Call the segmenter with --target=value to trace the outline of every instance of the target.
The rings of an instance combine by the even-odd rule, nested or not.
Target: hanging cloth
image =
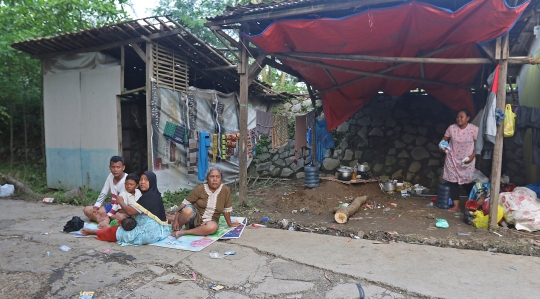
[[[274,124],[274,120],[273,115],[264,111],[258,110],[256,110],[256,124],[255,133],[257,137],[261,135],[261,134],[265,134],[269,137],[273,136],[272,135],[272,129]]]
[[[187,151],[187,166],[188,174],[194,174],[197,167],[197,162],[198,140],[198,132],[193,130],[189,130],[188,150]]]
[[[296,123],[295,128],[295,158],[294,162],[296,163],[298,159],[298,151],[303,148],[307,146],[307,141],[306,137],[307,131],[306,115],[295,116]]]
[[[278,115],[274,115],[274,125],[272,135],[272,148],[278,148],[283,146],[287,144],[288,140],[288,118],[285,116]]]
[[[210,134],[206,132],[200,132],[199,135],[198,161],[197,167],[198,173],[198,178],[200,181],[204,181],[205,179],[206,172],[208,168],[208,152],[207,148],[211,146],[210,139]]]
[[[528,128],[531,128],[532,146],[532,164],[540,166],[540,108],[533,108],[524,106],[520,106],[516,116],[515,122],[516,130],[514,137],[514,143],[519,146],[523,146],[525,133]]]
[[[317,120],[316,123],[316,161],[322,165],[326,152],[327,148],[334,148],[335,146],[333,138],[331,134],[327,130],[326,120]]]

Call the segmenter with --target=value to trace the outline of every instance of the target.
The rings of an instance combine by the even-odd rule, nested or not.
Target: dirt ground
[[[322,180],[319,187],[311,189],[305,187],[302,180],[296,181],[285,181],[266,187],[252,187],[248,193],[249,206],[236,208],[235,214],[248,217],[250,223],[261,223],[273,228],[284,229],[336,235],[350,238],[355,236],[383,243],[397,242],[490,251],[524,255],[540,256],[540,232],[528,232],[518,231],[513,228],[501,228],[494,232],[473,227],[463,222],[463,213],[451,213],[443,209],[428,205],[432,196],[411,196],[406,198],[396,195],[387,195],[382,192],[377,182],[364,183],[347,185],[339,182]],[[356,197],[367,195],[367,202],[373,209],[363,207],[344,224],[338,224],[334,219],[333,209],[341,203],[351,203]],[[449,228],[445,229],[435,227],[436,217],[448,220]],[[269,217],[271,221],[265,222],[260,221],[265,217]],[[393,207],[389,204],[394,202],[397,206]],[[288,223],[285,229],[283,219]]]

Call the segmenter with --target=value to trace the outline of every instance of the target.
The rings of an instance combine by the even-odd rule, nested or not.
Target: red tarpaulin
[[[413,57],[433,51],[446,46],[455,46],[450,49],[431,56],[437,58],[477,58],[481,56],[476,44],[491,40],[509,31],[530,2],[528,1],[517,7],[509,7],[504,0],[474,0],[454,12],[425,3],[414,1],[394,7],[368,10],[360,13],[337,19],[323,18],[312,20],[284,20],[274,22],[259,35],[247,36],[250,41],[267,53],[274,54],[296,52],[304,52],[328,54],[351,54],[390,57]],[[323,106],[329,130],[334,129],[357,111],[379,91],[395,96],[401,95],[408,91],[420,87],[453,109],[468,108],[473,112],[472,97],[469,89],[391,79],[372,77],[323,94]],[[453,85],[464,86],[472,83],[480,65],[427,64],[423,66],[426,80],[445,82]],[[335,85],[321,67],[285,59],[281,59],[283,63],[291,67],[299,73],[311,84],[319,90],[325,90]],[[305,58],[307,59],[337,66],[370,72],[375,72],[392,66],[396,63],[343,61]],[[419,63],[412,63],[384,74],[405,77],[422,78]],[[327,69],[338,84],[363,76],[340,71]]]

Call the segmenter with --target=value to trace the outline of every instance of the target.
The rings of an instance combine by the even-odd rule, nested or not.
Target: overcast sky
[[[129,8],[125,9],[129,12],[128,13],[132,18],[137,19],[145,17],[148,17],[152,15],[149,9],[154,8],[159,5],[159,0],[130,0],[133,6],[133,11]]]

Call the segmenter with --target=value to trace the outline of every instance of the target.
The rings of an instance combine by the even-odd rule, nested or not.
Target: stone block
[[[286,178],[293,174],[294,173],[292,169],[288,168],[283,168],[281,172],[280,177],[285,178]]]
[[[384,165],[379,163],[377,163],[373,168],[373,170],[375,173],[379,173],[382,169]]]
[[[439,123],[436,128],[436,132],[442,135],[443,134],[444,134],[447,128],[447,125],[442,123]]]
[[[295,172],[296,172],[304,167],[305,164],[304,159],[300,159],[296,162],[298,163],[292,163],[288,166]]]
[[[367,127],[363,126],[365,127],[362,127],[362,128],[358,130],[357,134],[360,138],[365,139],[367,138]]]
[[[398,155],[397,157],[400,158],[408,158],[410,157],[407,151],[406,150],[402,150]]]
[[[269,153],[262,153],[264,154],[257,155],[257,159],[258,159],[263,162],[269,160],[271,156]]]
[[[396,119],[392,118],[388,118],[387,120],[386,118],[386,127],[393,128],[397,123]]]
[[[389,137],[393,135],[394,135],[394,131],[392,130],[390,130],[386,132],[386,136]]]
[[[274,162],[274,163],[279,166],[283,167],[287,165],[285,161],[286,160],[280,159],[279,159]]]
[[[415,162],[412,162],[409,168],[409,172],[414,173],[416,173],[419,169],[420,171],[421,165],[421,163],[417,161],[413,161]]]
[[[411,154],[412,158],[416,160],[420,160],[429,158],[429,152],[423,147],[419,146],[412,148]]]
[[[398,165],[403,168],[405,168],[406,167],[408,163],[406,159],[401,159],[400,161],[399,159]]]
[[[404,127],[404,131],[407,133],[414,134],[416,134],[418,130],[415,126],[409,125],[405,125]]]
[[[295,159],[295,157],[293,156],[289,157],[288,156],[285,160],[285,164],[288,166],[292,164]]]
[[[343,150],[346,150],[348,147],[348,141],[345,139],[342,139],[344,140],[340,143],[339,147]]]
[[[403,148],[407,145],[406,144],[400,141],[396,140],[395,139],[394,144],[395,148]]]
[[[395,172],[391,175],[392,179],[402,179],[403,177],[402,171],[401,169]]]
[[[394,148],[390,148],[388,152],[388,155],[395,155],[396,153],[396,149]]]
[[[285,147],[281,147],[278,149],[278,153],[281,154],[285,151]]]
[[[305,173],[303,172],[299,172],[296,174],[296,178],[299,179],[305,178]]]
[[[358,163],[358,160],[353,160],[351,161],[347,164],[351,167],[356,167]]]
[[[385,161],[385,165],[394,165],[396,163],[397,159],[396,157],[392,156],[387,156]]]
[[[366,126],[371,124],[371,120],[369,116],[365,116],[361,118],[356,122],[360,125]]]
[[[269,169],[272,165],[272,163],[270,162],[263,162],[265,163],[261,163],[256,166],[256,168],[257,172],[261,172],[266,170],[270,170]]]
[[[371,131],[370,131],[368,135],[371,136],[384,136],[384,134],[382,130],[378,127],[373,128]]]
[[[412,182],[415,176],[415,174],[410,172],[409,171],[406,175],[406,179],[404,179],[408,182]]]
[[[349,161],[352,160],[353,156],[353,151],[349,149],[347,149],[346,148],[345,153],[343,157],[343,160]]]
[[[343,154],[343,150],[341,149],[335,149],[333,154],[333,158],[340,159],[341,159],[341,158]]]
[[[362,157],[363,152],[359,150],[355,150],[354,154],[354,158],[357,159],[361,159]]]
[[[324,169],[328,170],[332,170],[337,168],[340,164],[340,160],[331,158],[325,158],[323,161],[323,165]]]
[[[275,167],[271,172],[270,170],[270,175],[273,177],[277,177],[279,176],[281,172],[281,168],[277,167]]]
[[[427,142],[427,139],[425,137],[421,136],[420,136],[416,138],[416,145],[422,145]]]
[[[416,138],[416,136],[410,134],[406,134],[402,136],[402,140],[406,143],[408,144],[413,142]]]
[[[270,172],[274,170],[276,167],[275,165],[271,165],[269,169]]]
[[[426,127],[418,127],[418,131],[421,135],[425,136],[426,135],[428,130],[427,129]]]
[[[349,128],[349,124],[350,123],[344,122],[337,127],[336,131],[341,133],[346,132],[347,132]]]
[[[428,166],[438,166],[440,165],[440,161],[435,159],[430,159],[428,162]]]

